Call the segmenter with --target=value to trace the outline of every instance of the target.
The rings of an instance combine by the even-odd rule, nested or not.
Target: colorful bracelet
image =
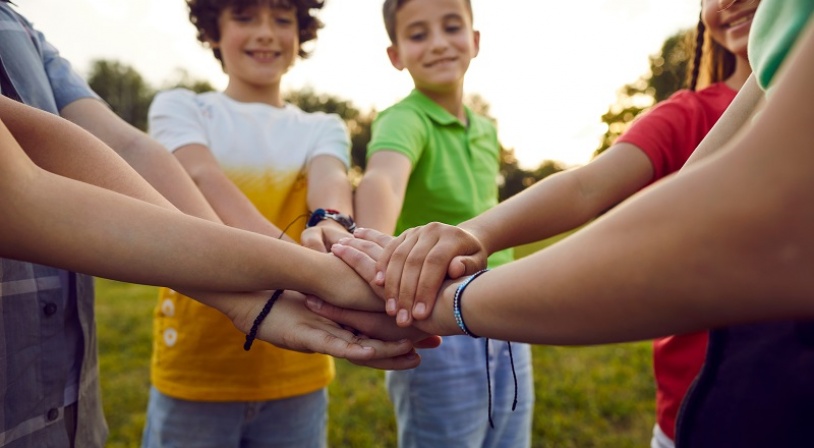
[[[456,289],[453,299],[453,314],[457,324],[464,334],[474,338],[480,338],[476,335],[469,330],[464,321],[461,309],[461,297],[465,288],[476,278],[489,270],[490,269],[484,269],[472,275],[462,282]]]
[[[270,297],[256,318],[249,332],[246,336],[246,339],[244,345],[244,350],[249,351],[257,334],[260,325],[270,312],[271,308],[284,291],[284,289],[277,289]]]

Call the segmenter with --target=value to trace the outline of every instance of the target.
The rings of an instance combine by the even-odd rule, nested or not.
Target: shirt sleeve
[[[200,144],[208,147],[209,143],[201,110],[205,105],[199,104],[194,93],[185,89],[175,89],[157,94],[150,106],[148,113],[148,122],[149,134],[171,152],[189,144]]]
[[[703,113],[692,91],[680,91],[636,119],[628,130],[617,139],[615,143],[628,143],[634,145],[643,151],[649,158],[654,168],[654,181],[680,169],[689,157],[706,133],[704,122],[698,115]]]
[[[309,160],[314,157],[321,155],[329,155],[338,158],[347,168],[350,167],[350,139],[348,130],[342,119],[336,114],[327,114],[315,111],[314,116],[318,118],[319,122],[318,129],[318,136],[310,153]]]
[[[373,122],[371,132],[371,140],[368,146],[367,155],[368,159],[376,152],[383,150],[391,150],[404,154],[410,161],[414,167],[420,158],[426,145],[428,137],[427,129],[423,124],[419,114],[406,108],[394,107],[382,112]]]
[[[69,104],[79,99],[86,98],[91,98],[100,99],[98,95],[93,91],[85,80],[78,74],[73,69],[70,63],[60,55],[58,50],[45,39],[44,35],[40,32],[30,28],[33,37],[37,42],[41,50],[42,54],[43,65],[50,83],[58,111],[62,109]]]

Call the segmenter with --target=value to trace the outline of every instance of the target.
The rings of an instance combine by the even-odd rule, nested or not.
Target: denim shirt
[[[0,258],[0,447],[69,447],[64,420],[65,395],[72,364],[81,361],[78,386],[76,447],[103,447],[107,431],[101,407],[95,327],[93,309],[93,283],[90,277],[45,266]],[[31,24],[4,2],[0,2],[0,79],[0,93],[56,115],[61,108],[80,98],[97,98],[87,84]],[[70,359],[70,352],[82,360]],[[66,304],[75,308],[66,310]],[[65,300],[71,296],[76,300]]]

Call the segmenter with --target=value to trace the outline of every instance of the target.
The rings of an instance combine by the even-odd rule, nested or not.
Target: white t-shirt
[[[236,101],[219,92],[195,93],[185,89],[176,89],[159,93],[155,98],[149,110],[149,134],[171,151],[190,144],[201,144],[209,149],[229,177],[267,218],[283,228],[308,208],[305,203],[307,182],[305,177],[308,162],[315,156],[328,155],[335,157],[348,166],[350,141],[347,128],[337,114],[307,113],[290,103],[280,108],[261,103],[244,103]]]

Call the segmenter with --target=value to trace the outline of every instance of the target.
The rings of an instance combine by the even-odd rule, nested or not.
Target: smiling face
[[[218,19],[220,40],[208,42],[214,48],[220,50],[224,68],[229,77],[229,85],[226,91],[238,92],[269,88],[279,89],[280,80],[294,62],[299,50],[299,42],[296,12],[294,8],[271,7],[266,3],[242,9],[230,7],[222,11]]]
[[[410,0],[399,8],[396,14],[395,27],[395,42],[388,50],[388,54],[394,67],[400,70],[407,69],[414,81],[416,88],[425,92],[443,92],[462,88],[463,79],[471,61],[479,52],[479,33],[473,30],[471,14],[464,0]]]
[[[760,1],[756,0],[703,0],[702,19],[711,37],[722,46],[734,54],[746,58],[749,32],[751,28],[752,20]]]

